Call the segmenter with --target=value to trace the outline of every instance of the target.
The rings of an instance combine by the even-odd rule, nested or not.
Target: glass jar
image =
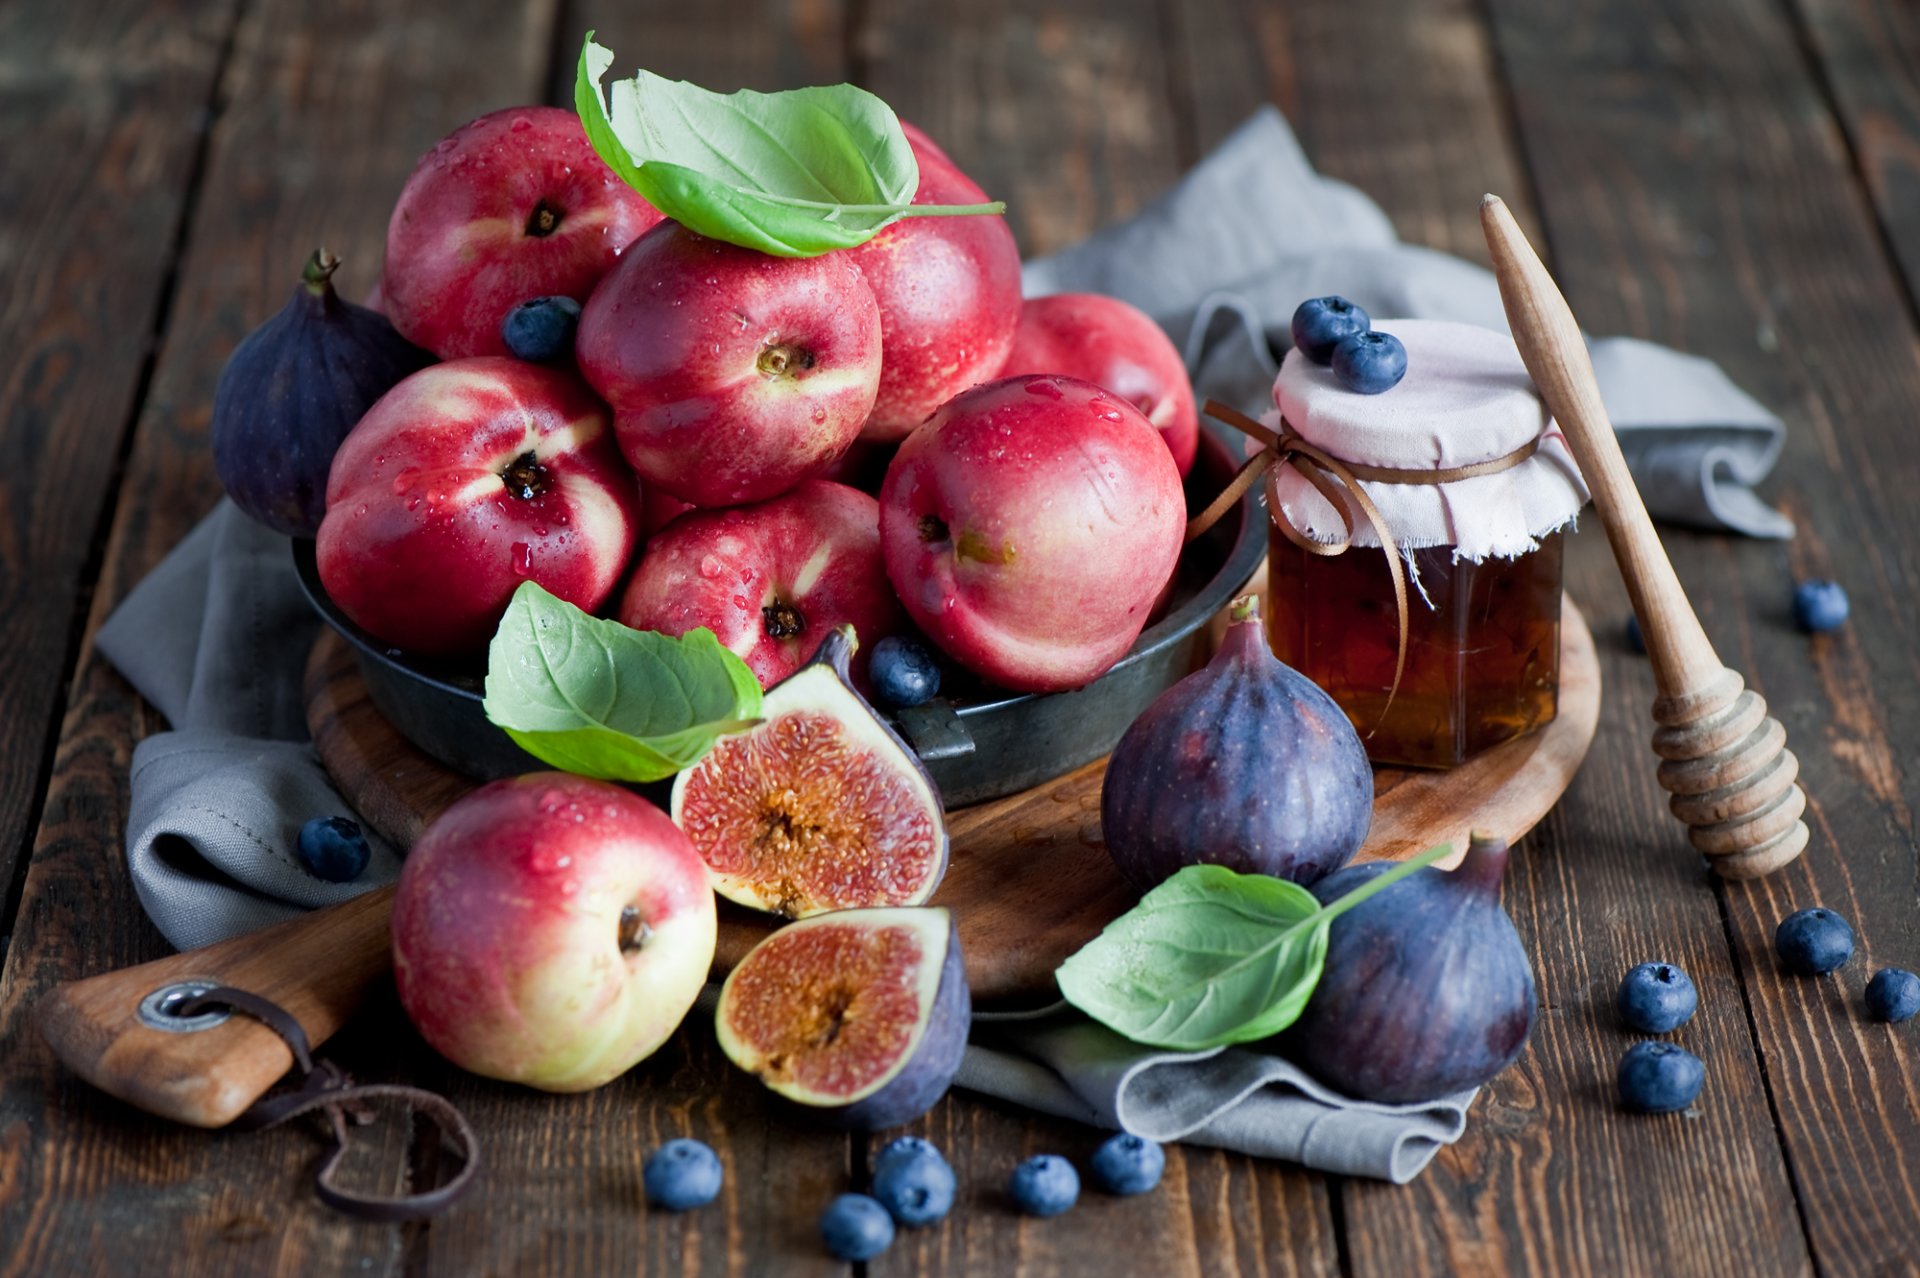
[[[1558,531],[1543,538],[1538,549],[1511,559],[1457,560],[1452,545],[1411,550],[1405,562],[1421,586],[1411,591],[1405,667],[1397,690],[1392,690],[1397,652],[1395,593],[1381,553],[1357,549],[1330,558],[1307,552],[1275,530],[1270,533],[1268,633],[1275,655],[1325,689],[1351,718],[1374,762],[1387,765],[1446,768],[1551,721],[1557,712],[1563,537]]]
[[[1539,401],[1511,339],[1503,333],[1444,321],[1381,320],[1374,326],[1401,339],[1409,357],[1403,381],[1379,395],[1356,394],[1297,350],[1289,354],[1276,381],[1270,426],[1297,445],[1268,474],[1270,516],[1268,635],[1275,655],[1325,689],[1353,721],[1374,763],[1444,769],[1550,722],[1557,712],[1564,530],[1584,503],[1588,493],[1560,433]],[[1390,563],[1401,565],[1407,600],[1403,627]]]

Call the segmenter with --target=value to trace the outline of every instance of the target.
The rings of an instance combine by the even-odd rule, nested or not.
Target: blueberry
[[[1920,1012],[1920,976],[1904,969],[1886,968],[1875,974],[1866,987],[1865,1002],[1869,1015],[1880,1021],[1901,1022]]]
[[[545,296],[522,302],[509,311],[502,324],[501,337],[509,352],[517,358],[532,362],[546,362],[560,358],[571,350],[581,310],[581,304],[568,296]]]
[[[1796,585],[1793,606],[1795,619],[1801,629],[1810,633],[1824,633],[1836,630],[1847,620],[1850,609],[1848,597],[1844,589],[1836,582],[1829,580],[1808,580]]]
[[[1369,330],[1372,322],[1365,311],[1343,297],[1328,296],[1304,301],[1294,312],[1291,322],[1291,340],[1311,361],[1324,365],[1329,363],[1336,345],[1343,339]]]
[[[1020,1210],[1030,1215],[1041,1217],[1057,1216],[1069,1210],[1077,1200],[1080,1185],[1077,1172],[1067,1160],[1057,1155],[1044,1154],[1031,1157],[1017,1166],[1009,1181],[1008,1192]]]
[[[955,1175],[945,1159],[926,1142],[920,1141],[917,1145],[898,1149],[889,1157],[884,1151],[876,1166],[871,1192],[899,1224],[910,1226],[928,1226],[945,1217],[952,1208],[956,1190]]]
[[[369,845],[360,825],[353,819],[337,817],[315,817],[303,825],[298,835],[297,852],[305,868],[316,877],[330,882],[343,883],[355,880],[367,867],[371,854]]]
[[[1106,1140],[1093,1155],[1090,1170],[1095,1184],[1109,1194],[1124,1196],[1147,1193],[1159,1183],[1165,1166],[1165,1156],[1161,1145],[1136,1135],[1121,1133]]]
[[[887,636],[877,642],[872,651],[869,674],[876,695],[883,703],[898,708],[908,708],[924,704],[937,694],[941,680],[940,666],[926,645],[914,638],[903,636]]]
[[[1371,331],[1348,336],[1335,347],[1331,361],[1334,375],[1348,390],[1369,395],[1385,392],[1400,382],[1407,371],[1407,353],[1403,344],[1391,334]]]
[[[679,1138],[667,1142],[647,1158],[643,1166],[643,1185],[648,1202],[663,1209],[678,1212],[704,1206],[718,1197],[723,1181],[722,1165],[715,1151],[703,1142],[688,1138]]]
[[[1816,907],[1795,912],[1778,925],[1775,935],[1776,950],[1784,966],[1789,970],[1802,975],[1821,975],[1832,971],[1843,965],[1851,955],[1855,936],[1847,921],[1828,909]]]
[[[893,1242],[894,1223],[885,1208],[873,1198],[863,1194],[847,1193],[836,1197],[820,1218],[821,1237],[829,1253],[842,1261],[864,1261],[880,1254]]]
[[[1645,1113],[1670,1113],[1686,1110],[1699,1095],[1704,1081],[1704,1064],[1693,1053],[1667,1042],[1642,1041],[1630,1048],[1621,1059],[1616,1076],[1620,1100],[1628,1109]]]
[[[1633,651],[1641,655],[1647,655],[1647,647],[1644,633],[1636,615],[1630,615],[1627,622],[1626,631],[1627,640]]]
[[[1688,975],[1675,964],[1641,963],[1629,971],[1619,987],[1616,998],[1616,1010],[1627,1028],[1636,1032],[1656,1034],[1671,1032],[1691,1018],[1698,1005],[1697,990]]]

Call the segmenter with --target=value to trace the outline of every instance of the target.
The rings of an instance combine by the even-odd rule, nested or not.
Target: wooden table
[[[1920,964],[1913,760],[1920,741],[1920,378],[1914,304],[1920,269],[1920,14],[1891,0],[1487,0],[1048,0],[1044,2],[415,0],[319,6],[294,0],[18,0],[0,8],[0,456],[0,928],[0,1273],[830,1273],[814,1221],[832,1194],[864,1183],[874,1143],[784,1125],[697,1025],[628,1077],[585,1097],[547,1098],[461,1076],[421,1046],[388,999],[332,1049],[357,1074],[443,1088],[472,1114],[488,1146],[485,1182],[453,1215],[427,1226],[359,1225],[318,1207],[306,1186],[317,1143],[304,1131],[223,1135],[173,1129],[98,1095],[58,1070],[24,1018],[50,984],[163,954],[131,891],[121,856],[131,744],[163,723],[91,649],[93,628],[217,499],[206,436],[212,388],[229,347],[284,300],[305,253],[322,240],[341,254],[350,293],[373,284],[390,203],[417,155],[459,121],[514,101],[565,100],[581,33],[593,26],[623,60],[721,88],[858,80],[935,134],[1009,210],[1025,251],[1047,251],[1140,207],[1262,101],[1282,106],[1317,165],[1379,198],[1407,239],[1483,260],[1477,202],[1490,189],[1512,202],[1592,331],[1641,335],[1709,356],[1790,423],[1788,450],[1765,492],[1800,521],[1797,541],[1766,543],[1671,531],[1668,544],[1714,642],[1765,694],[1802,760],[1814,844],[1799,865],[1754,885],[1713,881],[1665,811],[1647,745],[1650,674],[1624,643],[1625,598],[1597,530],[1576,537],[1568,579],[1595,619],[1610,697],[1584,774],[1515,860],[1506,902],[1535,958],[1543,1010],[1529,1050],[1476,1103],[1469,1133],[1407,1188],[1337,1179],[1205,1148],[1173,1148],[1160,1191],[1036,1223],[1014,1215],[999,1189],[1013,1163],[1036,1150],[1087,1156],[1096,1133],[955,1093],[913,1128],[948,1151],[963,1203],[940,1229],[906,1234],[870,1271],[990,1274],[1913,1273],[1920,1264],[1920,1026],[1868,1023],[1859,996],[1872,969]],[[1608,1007],[1621,973],[1652,957],[1684,964],[1704,998],[1679,1040],[1706,1060],[1709,1086],[1691,1117],[1633,1118],[1612,1102],[1613,1065],[1628,1043]],[[638,1188],[644,1152],[680,1133],[711,1141],[727,1163],[725,1199],[685,1219],[646,1212]],[[1784,978],[1769,943],[1777,919],[1817,901],[1853,920],[1863,952],[1830,980]],[[1807,639],[1787,617],[1793,578],[1833,575],[1851,589],[1856,619],[1833,637]],[[364,1148],[362,1183],[399,1183],[409,1136],[397,1123]]]

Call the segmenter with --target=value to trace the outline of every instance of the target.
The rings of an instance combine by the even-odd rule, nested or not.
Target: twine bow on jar
[[[1397,622],[1396,670],[1381,719],[1391,708],[1404,674],[1409,632],[1408,589],[1401,551],[1383,515],[1361,482],[1435,486],[1502,472],[1523,464],[1537,452],[1544,436],[1536,436],[1509,453],[1477,464],[1440,469],[1397,468],[1347,462],[1306,441],[1282,416],[1280,431],[1211,398],[1202,410],[1209,416],[1245,434],[1263,445],[1207,507],[1189,521],[1186,537],[1189,542],[1205,533],[1253,487],[1265,477],[1270,520],[1286,538],[1308,553],[1325,557],[1339,556],[1351,548],[1356,525],[1346,496],[1350,496],[1379,539],[1394,590]],[[1289,466],[1319,492],[1342,520],[1343,533],[1333,541],[1319,542],[1293,526],[1281,510],[1276,483],[1278,467]]]

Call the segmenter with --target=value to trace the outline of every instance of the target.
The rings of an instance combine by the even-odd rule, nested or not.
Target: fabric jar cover
[[[1457,559],[1511,558],[1536,550],[1540,539],[1569,523],[1590,496],[1560,430],[1547,414],[1512,340],[1505,334],[1463,323],[1429,320],[1381,320],[1374,327],[1399,339],[1407,350],[1407,371],[1401,382],[1381,394],[1362,394],[1344,388],[1330,367],[1313,363],[1297,348],[1287,355],[1272,389],[1277,410],[1265,419],[1275,430],[1289,427],[1307,443],[1348,464],[1411,470],[1446,470],[1494,461],[1540,439],[1534,455],[1505,470],[1438,484],[1361,481],[1402,550],[1451,545]],[[1272,470],[1270,496],[1279,517],[1316,542],[1336,543],[1348,530],[1332,504],[1292,465]],[[1379,548],[1379,536],[1345,489],[1354,546]]]

